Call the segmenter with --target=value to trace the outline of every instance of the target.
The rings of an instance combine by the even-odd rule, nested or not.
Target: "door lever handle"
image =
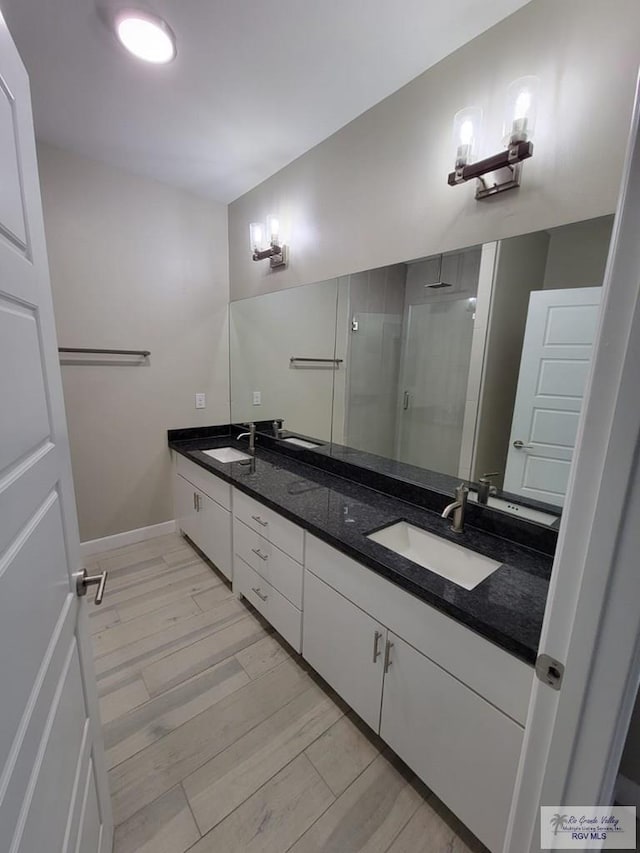
[[[98,586],[95,598],[95,604],[99,606],[102,602],[105,590],[108,575],[109,574],[105,571],[98,575],[88,575],[86,568],[84,568],[75,575],[76,583],[76,591],[78,596],[82,597],[86,595],[88,587],[94,585]]]
[[[523,441],[519,440],[515,440],[513,443],[513,447],[516,449],[533,449],[533,445],[529,444],[525,444]]]

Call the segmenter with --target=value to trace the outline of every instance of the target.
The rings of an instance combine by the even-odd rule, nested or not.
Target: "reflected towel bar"
[[[290,363],[292,364],[297,362],[308,363],[329,363],[339,365],[337,364],[343,363],[343,359],[337,358],[317,358],[295,357],[290,357]]]
[[[132,350],[110,349],[78,348],[58,348],[58,353],[87,354],[99,354],[120,355],[137,356],[143,358],[149,357],[151,353],[147,350]]]

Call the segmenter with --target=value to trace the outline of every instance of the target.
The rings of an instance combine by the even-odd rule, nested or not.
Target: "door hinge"
[[[536,660],[535,671],[538,679],[555,690],[560,690],[562,684],[565,668],[563,664],[557,660],[546,654],[539,654]]]

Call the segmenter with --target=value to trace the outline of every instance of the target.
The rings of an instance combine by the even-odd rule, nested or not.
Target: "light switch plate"
[[[257,406],[261,405],[261,392],[259,391],[254,391],[253,394],[253,406]]]
[[[206,408],[206,397],[205,393],[199,392],[195,394],[195,409],[202,409]]]

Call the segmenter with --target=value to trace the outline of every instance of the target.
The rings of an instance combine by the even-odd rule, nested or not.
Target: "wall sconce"
[[[261,223],[251,223],[249,227],[250,231],[250,242],[253,261],[259,261],[269,258],[271,269],[286,266],[287,262],[287,246],[280,244],[279,221],[275,216],[268,216],[266,227]],[[266,242],[265,235],[269,234],[269,248],[263,248]]]
[[[482,199],[519,186],[521,181],[522,161],[533,155],[532,139],[537,111],[538,77],[528,76],[517,79],[508,87],[503,130],[503,141],[507,150],[478,161],[473,162],[473,149],[480,132],[481,111],[476,108],[468,108],[457,113],[454,118],[454,142],[456,149],[455,170],[448,175],[448,184],[452,186],[477,178],[476,199]],[[504,170],[502,178],[497,174],[490,184],[484,176]]]

